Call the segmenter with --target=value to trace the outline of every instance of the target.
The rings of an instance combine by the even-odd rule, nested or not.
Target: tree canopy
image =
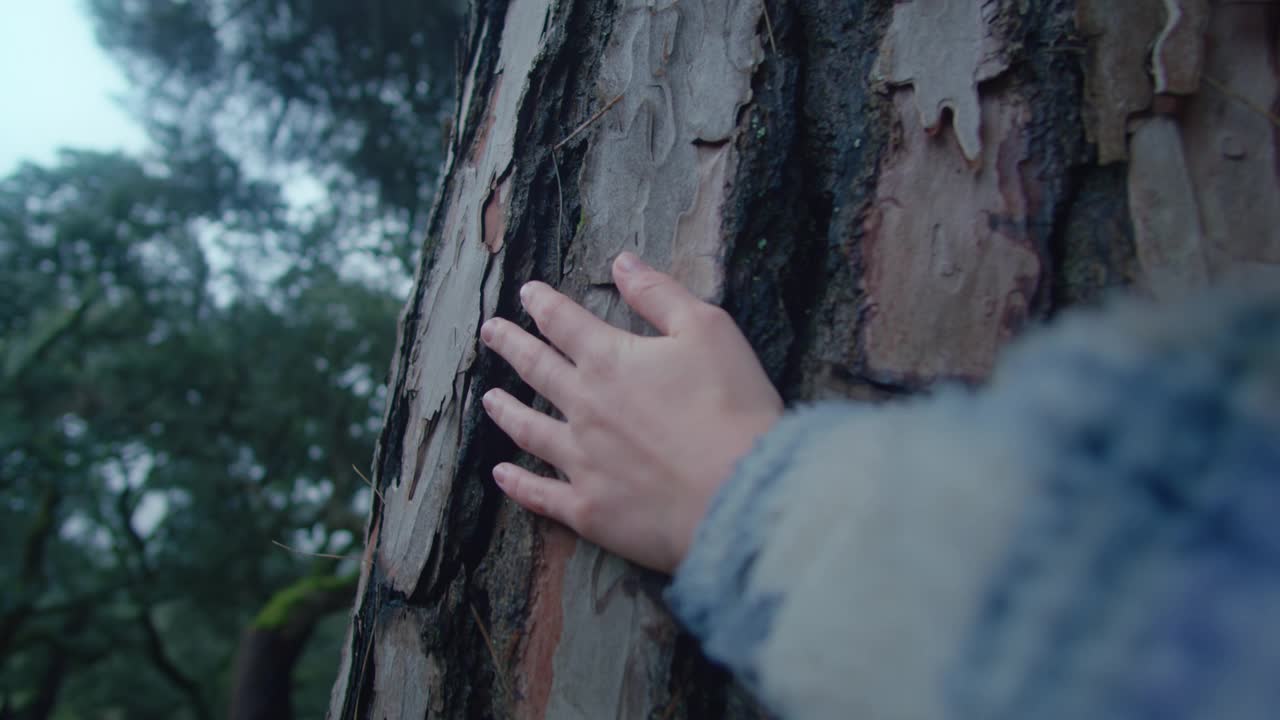
[[[317,623],[333,603],[314,604],[307,593],[323,591],[350,598],[371,492],[353,468],[367,467],[380,421],[402,283],[411,273],[440,158],[442,121],[453,93],[453,47],[461,16],[450,3],[132,2],[91,0],[100,39],[126,67],[138,90],[130,101],[155,143],[145,156],[67,150],[53,166],[26,165],[0,181],[0,540],[7,548],[0,565],[0,718],[158,717],[207,718],[225,715],[242,638],[249,630],[282,628],[300,607],[311,611],[299,637],[316,637],[293,676],[294,710],[309,717],[323,712],[344,619]]]
[[[119,58],[142,94],[140,112],[156,134],[172,134],[175,128],[208,127],[261,163],[292,167],[324,182],[349,243],[398,259],[410,272],[421,219],[429,206],[446,134],[442,122],[453,105],[456,38],[461,31],[464,6],[458,0],[350,2],[331,0],[301,3],[290,0],[185,1],[129,2],[122,0],[89,0],[102,43]]]
[[[273,540],[336,554],[348,553],[362,532],[368,492],[350,466],[368,463],[382,399],[380,380],[389,353],[397,301],[391,294],[344,279],[327,266],[286,272],[261,295],[240,288],[220,303],[198,235],[211,224],[270,226],[275,213],[228,206],[223,195],[151,172],[124,156],[74,153],[56,170],[28,167],[0,184],[0,260],[4,381],[0,386],[0,533],[10,552],[0,562],[6,586],[0,644],[7,694],[20,707],[67,674],[77,690],[62,694],[67,706],[89,716],[102,707],[120,707],[131,717],[170,715],[175,705],[200,718],[222,700],[224,677],[240,630],[273,590],[290,582],[313,564],[275,548]],[[44,679],[59,661],[68,667]],[[234,197],[243,187],[220,188]]]

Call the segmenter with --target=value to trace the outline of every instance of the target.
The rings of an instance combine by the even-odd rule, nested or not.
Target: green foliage
[[[275,189],[247,180],[208,146],[204,154],[146,164],[118,155],[68,153],[58,168],[25,167],[0,185],[0,541],[8,550],[0,561],[0,706],[35,707],[45,691],[57,698],[59,717],[212,717],[224,703],[238,635],[273,592],[313,572],[315,561],[282,551],[273,540],[333,553],[348,552],[362,532],[369,492],[350,467],[368,463],[383,403],[381,378],[391,352],[399,300],[387,291],[345,279],[336,267],[314,260],[255,285],[235,279],[245,270],[223,257],[224,273],[213,270],[224,235],[272,235],[285,248],[320,230],[290,226]]]
[[[139,91],[131,98],[158,150],[146,158],[68,151],[56,167],[26,166],[0,182],[0,542],[8,550],[0,556],[0,717],[211,718],[225,713],[239,637],[252,622],[276,624],[308,606],[308,598],[350,578],[356,563],[306,557],[280,549],[272,541],[315,552],[350,555],[362,534],[370,492],[350,468],[368,463],[379,426],[399,299],[390,287],[411,277],[442,149],[441,123],[454,95],[454,50],[462,19],[458,0],[347,2],[343,0],[88,0],[101,42],[122,62]],[[344,630],[340,618],[318,622],[293,678],[298,711],[321,714]]]
[[[289,0],[246,0],[235,2],[208,0],[90,0],[102,42],[123,60],[135,82],[147,89],[146,115],[158,139],[171,145],[180,128],[215,127],[223,138],[245,148],[254,160],[299,165],[314,176],[326,179],[333,198],[340,198],[337,223],[354,244],[372,230],[381,237],[376,250],[400,260],[411,275],[411,259],[419,245],[422,214],[428,209],[443,145],[441,120],[451,109],[454,92],[454,55],[464,7],[460,0],[428,0],[424,2],[324,0],[300,3]]]

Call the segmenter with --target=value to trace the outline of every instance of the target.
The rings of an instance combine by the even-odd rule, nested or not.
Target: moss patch
[[[319,596],[349,588],[353,589],[358,579],[358,573],[352,573],[337,576],[327,575],[306,577],[276,593],[267,603],[255,618],[252,624],[255,629],[271,630],[278,629],[284,626],[297,616],[299,612],[319,600]]]

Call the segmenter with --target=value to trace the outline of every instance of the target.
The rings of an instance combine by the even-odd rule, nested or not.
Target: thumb
[[[637,256],[629,252],[623,252],[615,260],[613,267],[613,276],[623,298],[629,306],[665,335],[674,335],[684,319],[690,315],[702,302],[675,279],[650,267]]]

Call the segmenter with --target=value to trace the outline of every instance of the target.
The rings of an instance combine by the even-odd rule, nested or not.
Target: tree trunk
[[[327,616],[346,606],[357,583],[354,575],[331,576],[321,575],[307,577],[276,593],[242,635],[233,672],[234,679],[228,715],[229,720],[291,720],[294,716],[292,698],[294,669],[316,626]]]
[[[465,52],[458,117],[422,268],[401,322],[389,407],[373,470],[383,498],[374,508],[357,604],[330,711],[333,718],[510,717],[756,717],[758,712],[670,621],[659,595],[665,579],[637,569],[506,503],[488,477],[494,463],[518,456],[510,442],[483,417],[478,398],[495,385],[531,400],[511,371],[476,343],[479,324],[496,313],[528,325],[515,293],[527,279],[544,279],[619,326],[646,331],[618,299],[607,268],[616,252],[629,248],[734,314],[789,402],[834,397],[873,401],[911,393],[941,379],[981,382],[1010,338],[1062,308],[1130,284],[1159,297],[1177,295],[1235,272],[1274,273],[1280,258],[1275,6],[1202,0],[872,0],[846,2],[751,0],[515,0],[476,3]]]

